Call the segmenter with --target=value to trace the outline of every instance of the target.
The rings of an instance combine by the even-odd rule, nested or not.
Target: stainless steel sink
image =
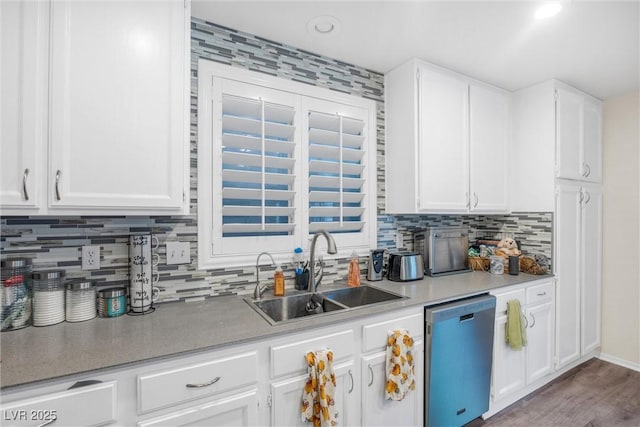
[[[346,309],[347,307],[318,295],[305,294],[277,298],[254,301],[255,300],[245,299],[254,309],[272,324],[280,323],[286,321],[304,317]],[[311,307],[307,304],[313,299]]]
[[[322,294],[327,298],[350,307],[357,307],[384,302],[393,301],[404,298],[403,296],[399,295],[369,286],[359,286],[361,287],[347,288],[328,291],[324,291]]]
[[[245,298],[246,302],[272,325],[312,316],[319,316],[342,311],[349,310],[380,303],[395,301],[406,297],[369,286],[360,286],[360,287],[329,290],[313,294],[308,293],[268,299],[256,300]]]

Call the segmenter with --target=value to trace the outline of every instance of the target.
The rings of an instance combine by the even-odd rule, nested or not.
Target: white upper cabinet
[[[464,212],[468,209],[469,157],[468,139],[469,93],[467,81],[454,75],[450,75],[420,66],[418,86],[418,149],[419,157],[418,174],[419,180],[418,211]],[[395,168],[388,171],[389,174],[401,172],[401,168]],[[396,142],[390,140],[390,145]]]
[[[508,212],[506,167],[508,131],[508,96],[507,92],[418,60],[412,60],[388,73],[385,80],[386,112],[386,213],[432,213]]]
[[[0,83],[1,101],[0,114],[0,175],[0,204],[5,214],[7,208],[11,208],[19,214],[36,214],[42,207],[42,190],[40,183],[44,176],[47,130],[47,81],[48,35],[48,6],[45,2],[27,1],[2,1],[0,5],[1,30],[0,47],[1,66]]]
[[[38,212],[53,214],[171,214],[188,212],[188,125],[190,12],[187,2],[167,0],[150,2],[66,1],[32,2],[9,7],[16,10],[5,16],[3,2],[3,22],[15,20],[11,32],[30,30],[44,34],[45,60],[40,60],[24,74],[4,72],[13,65],[3,63],[3,89],[12,85],[28,89],[11,95],[23,103],[22,115],[36,124],[45,121],[44,136],[28,139],[24,131],[29,123],[17,121],[18,130],[11,122],[5,132],[5,108],[3,108],[3,138],[8,146],[21,147],[20,138],[37,146],[25,154],[10,149],[10,158],[2,158],[3,174],[6,166],[11,179],[3,182],[13,193],[3,188],[2,206],[11,214],[18,196],[24,199],[23,176],[28,191],[30,185],[41,186],[41,194],[33,190],[34,204],[44,207]],[[36,21],[15,12],[38,7],[46,10],[46,19]],[[10,50],[11,57],[33,55],[34,35],[28,34],[29,49]],[[49,81],[43,96],[36,89],[29,89],[34,79],[39,84]],[[21,158],[33,158],[34,167],[14,161]],[[41,132],[37,126],[28,132]]]
[[[555,201],[555,178],[586,182],[600,183],[602,179],[602,118],[601,101],[556,80],[551,80],[513,93],[512,103],[513,121],[512,125],[513,135],[510,153],[510,163],[512,172],[510,178],[510,193],[511,207],[513,211],[554,211]]]
[[[470,83],[470,116],[470,210],[476,212],[508,212],[508,160],[509,100],[506,92],[486,85]]]
[[[556,127],[557,131],[556,154],[557,161],[556,172],[556,178],[572,179],[593,182],[601,182],[601,166],[602,114],[600,101],[571,88],[560,87],[556,89]]]

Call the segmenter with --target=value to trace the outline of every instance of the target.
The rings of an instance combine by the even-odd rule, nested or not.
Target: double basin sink
[[[248,298],[244,300],[264,318],[273,325],[292,320],[322,315],[369,306],[375,304],[396,301],[407,297],[370,286],[364,285],[358,287],[329,290],[313,294],[308,293],[270,299],[253,300]]]

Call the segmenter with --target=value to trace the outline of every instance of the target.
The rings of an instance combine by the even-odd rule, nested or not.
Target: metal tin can
[[[24,258],[1,260],[1,269],[0,278],[2,285],[0,292],[0,314],[1,330],[6,331],[24,328],[32,324],[32,285],[31,274],[32,264],[31,259]]]
[[[103,289],[98,292],[98,313],[99,317],[117,317],[125,314],[127,310],[126,289],[125,287],[117,287],[113,288]]]
[[[65,288],[64,286],[65,270],[45,270],[43,271],[37,271],[32,274],[33,282],[33,326],[46,326],[59,323],[65,321]]]
[[[88,280],[80,279],[67,282],[65,286],[66,288],[66,321],[71,322],[78,322],[93,319],[96,315],[96,291],[95,282]]]

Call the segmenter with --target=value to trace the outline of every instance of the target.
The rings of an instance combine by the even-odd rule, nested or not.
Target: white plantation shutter
[[[308,114],[309,171],[308,175],[309,189],[309,233],[313,234],[322,229],[335,233],[361,232],[364,226],[363,215],[364,210],[363,201],[365,196],[364,185],[364,146],[365,138],[363,134],[365,123],[361,120],[337,114],[329,114],[310,110]]]
[[[255,263],[257,254],[266,250],[273,255],[278,263],[290,263],[294,248],[301,247],[308,254],[310,237],[319,230],[326,230],[332,233],[338,247],[338,257],[349,256],[355,248],[361,255],[376,245],[376,168],[375,163],[376,123],[374,102],[299,83],[199,60],[198,68],[198,265],[201,269],[250,265]],[[319,242],[319,250],[323,250],[323,242]]]
[[[295,112],[294,107],[267,102],[263,99],[250,99],[227,94],[222,95],[222,168],[222,237],[273,235],[290,235],[294,233],[295,195],[294,186],[296,178],[294,174],[295,162],[294,152],[296,145],[294,140],[295,128],[294,122]]]

